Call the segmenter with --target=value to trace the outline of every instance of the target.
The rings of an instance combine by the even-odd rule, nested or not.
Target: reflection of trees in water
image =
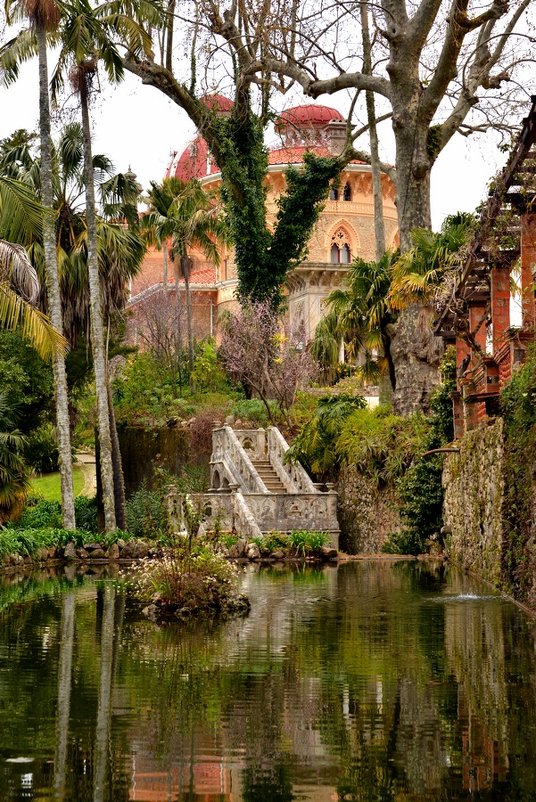
[[[445,645],[449,662],[458,682],[458,715],[463,787],[472,792],[483,791],[506,782],[517,785],[522,799],[521,787],[526,784],[535,798],[534,780],[527,768],[536,763],[536,744],[523,727],[524,711],[534,711],[536,704],[533,665],[519,663],[520,655],[534,654],[534,635],[528,620],[517,614],[513,608],[497,599],[496,603],[486,604],[478,601],[452,602],[446,606],[446,624]],[[521,650],[517,647],[521,642],[525,647]],[[515,649],[515,663],[511,660]]]
[[[110,740],[112,705],[113,658],[114,650],[115,618],[115,590],[113,586],[107,585],[103,592],[102,618],[101,622],[100,667],[100,680],[99,685],[96,730],[94,745],[94,769],[93,802],[104,802],[107,771],[108,771],[108,757],[110,750]]]
[[[323,801],[336,788],[340,798],[386,802],[464,798],[472,786],[483,800],[533,800],[536,783],[532,769],[536,759],[534,739],[528,737],[521,711],[534,709],[533,635],[525,618],[508,604],[446,601],[443,573],[416,563],[363,564],[340,567],[311,583],[286,574],[267,587],[262,577],[249,577],[254,611],[245,621],[163,628],[123,618],[123,597],[107,585],[101,588],[97,605],[95,590],[76,591],[76,627],[72,622],[73,588],[58,603],[45,598],[9,616],[0,635],[0,648],[8,654],[11,669],[0,692],[0,719],[22,751],[29,737],[25,719],[56,706],[56,730],[38,729],[42,754],[54,755],[55,787],[65,784],[73,801],[119,802],[128,799],[134,755],[138,772],[153,771],[181,802],[200,794],[203,765],[217,777],[211,794],[232,792],[244,802],[300,799],[314,785]],[[6,780],[0,771],[0,797],[8,798]],[[27,699],[28,675],[35,679],[32,700]],[[45,766],[34,771],[46,788],[44,776]],[[448,584],[447,594],[466,587]],[[14,715],[11,722],[1,704]]]
[[[74,638],[75,608],[75,595],[71,592],[66,592],[62,599],[61,623],[60,628],[60,650],[58,666],[58,691],[56,721],[56,749],[54,763],[54,787],[56,795],[60,796],[65,790],[70,708],[72,677],[72,662]]]

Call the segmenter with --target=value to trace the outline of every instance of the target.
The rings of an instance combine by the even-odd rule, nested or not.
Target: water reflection
[[[387,563],[365,562],[317,571],[249,571],[243,581],[253,603],[250,617],[220,625],[173,626],[162,629],[135,617],[110,577],[65,575],[6,580],[0,591],[0,799],[5,800],[72,800],[78,802],[172,802],[270,802],[350,800],[379,801],[502,800],[521,802],[536,799],[534,622],[518,609],[463,577],[442,567],[410,562]]]

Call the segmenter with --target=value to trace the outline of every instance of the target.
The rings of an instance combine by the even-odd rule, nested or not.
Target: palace
[[[332,188],[309,241],[306,259],[288,275],[286,286],[289,315],[293,324],[302,326],[308,339],[312,337],[323,312],[323,302],[331,290],[340,284],[353,258],[357,256],[370,260],[375,256],[373,195],[371,167],[364,163],[355,161],[348,164],[342,173],[339,186]],[[267,178],[267,196],[268,226],[275,219],[277,199],[285,188],[285,173],[289,166],[300,166],[307,150],[323,157],[340,153],[345,140],[346,122],[340,111],[323,105],[311,104],[287,109],[276,119],[275,128],[279,141],[269,149],[269,168]],[[199,338],[214,334],[219,314],[236,304],[237,277],[232,249],[222,247],[219,267],[209,263],[201,253],[192,250],[193,263],[190,280],[194,337]],[[147,323],[147,316],[156,315],[161,326],[166,316],[163,294],[170,308],[174,308],[177,289],[182,295],[184,288],[182,279],[175,279],[172,264],[169,271],[164,270],[163,253],[153,249],[148,252],[141,271],[132,283],[130,302],[132,336],[137,341]],[[170,164],[166,175],[186,180],[198,178],[206,189],[213,189],[221,183],[221,175],[204,139],[198,136]],[[393,248],[398,246],[397,214],[395,204],[396,188],[388,175],[382,175],[384,213],[387,247]],[[222,115],[229,114],[233,105],[231,100],[221,95],[209,95],[204,98],[207,107]]]

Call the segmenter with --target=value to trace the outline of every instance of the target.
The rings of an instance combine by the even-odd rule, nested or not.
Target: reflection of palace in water
[[[536,728],[536,682],[533,666],[535,643],[533,624],[521,611],[485,590],[481,597],[450,569],[417,563],[364,561],[315,572],[246,573],[244,580],[253,603],[249,617],[215,624],[160,628],[125,609],[125,597],[107,583],[70,588],[60,597],[29,602],[0,622],[0,750],[0,798],[8,800],[56,798],[62,802],[306,802],[372,802],[436,802],[441,799],[519,800],[502,792],[514,787],[523,801],[536,799],[536,742],[529,736]]]

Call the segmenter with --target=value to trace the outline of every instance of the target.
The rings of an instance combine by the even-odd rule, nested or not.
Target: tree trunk
[[[94,787],[93,802],[104,802],[108,769],[108,755],[110,750],[111,710],[113,678],[113,673],[115,602],[115,591],[113,587],[107,586],[104,591],[104,600],[101,635],[100,674],[95,742],[94,765]]]
[[[126,530],[126,510],[125,489],[119,440],[118,436],[110,384],[108,382],[108,402],[109,410],[110,430],[112,445],[113,474],[114,478],[114,497],[115,505],[116,525],[119,529]]]
[[[406,251],[412,247],[411,232],[416,228],[431,228],[430,179],[432,161],[428,154],[428,122],[418,119],[419,96],[415,97],[415,93],[407,93],[407,104],[396,110],[393,103],[393,127],[395,135],[396,149],[397,207],[401,251]]]
[[[391,339],[391,355],[393,360],[396,378],[396,385],[393,397],[393,406],[398,415],[407,415],[417,411],[429,412],[430,395],[439,383],[439,365],[443,350],[443,339],[435,336],[432,327],[434,312],[429,306],[413,305],[402,311],[394,328],[394,333]]]
[[[181,353],[182,345],[181,309],[179,273],[180,269],[175,260],[174,267],[175,278],[176,306],[176,344],[175,348],[176,354],[177,371],[179,379],[179,385],[182,389]]]
[[[189,280],[191,264],[191,259],[186,255],[181,255],[181,267],[184,278],[185,284],[186,316],[187,320],[188,352],[189,358],[189,370],[192,371],[194,359],[194,349],[192,327],[192,319],[191,300]]]
[[[53,206],[50,107],[48,89],[48,71],[46,33],[43,23],[39,21],[35,28],[38,43],[39,63],[39,103],[41,158],[41,191],[44,210],[43,221],[43,238],[46,278],[49,312],[52,324],[57,331],[63,334],[63,320],[57,261],[55,228]],[[76,528],[75,516],[69,410],[67,382],[64,356],[57,353],[53,357],[53,368],[55,395],[55,403],[61,485],[63,526],[66,530]]]
[[[414,83],[412,88],[408,81],[411,90],[405,93],[401,90],[393,107],[393,128],[395,133],[397,157],[397,205],[401,250],[406,251],[412,247],[411,232],[416,228],[431,228],[430,188],[430,174],[433,161],[428,153],[428,140],[429,122],[420,118],[419,111],[422,88]],[[443,349],[443,340],[435,335],[433,329],[433,311],[429,306],[413,305],[402,311],[393,327],[391,350],[396,379],[396,386],[393,398],[393,407],[398,414],[407,415],[417,411],[429,412],[430,396],[440,381],[439,364]]]
[[[374,94],[372,91],[366,91],[366,98],[367,120],[369,128],[369,139],[370,143],[374,212],[375,244],[376,261],[380,261],[386,249],[385,230],[383,211],[383,198],[382,181],[380,165]],[[360,2],[360,8],[363,48],[363,73],[372,75],[371,41],[369,29],[368,8],[366,2]]]
[[[87,85],[85,76],[82,76],[80,86],[84,148],[84,174],[86,186],[86,215],[88,234],[88,252],[87,259],[89,279],[91,338],[96,390],[98,427],[100,447],[100,462],[105,531],[110,532],[116,530],[116,522],[114,492],[114,476],[110,427],[110,417],[108,403],[108,384],[102,308],[102,298],[98,266],[96,218],[91,133],[89,118]]]
[[[162,246],[163,260],[163,281],[164,295],[167,302],[168,296],[168,256],[167,243],[164,239]]]

